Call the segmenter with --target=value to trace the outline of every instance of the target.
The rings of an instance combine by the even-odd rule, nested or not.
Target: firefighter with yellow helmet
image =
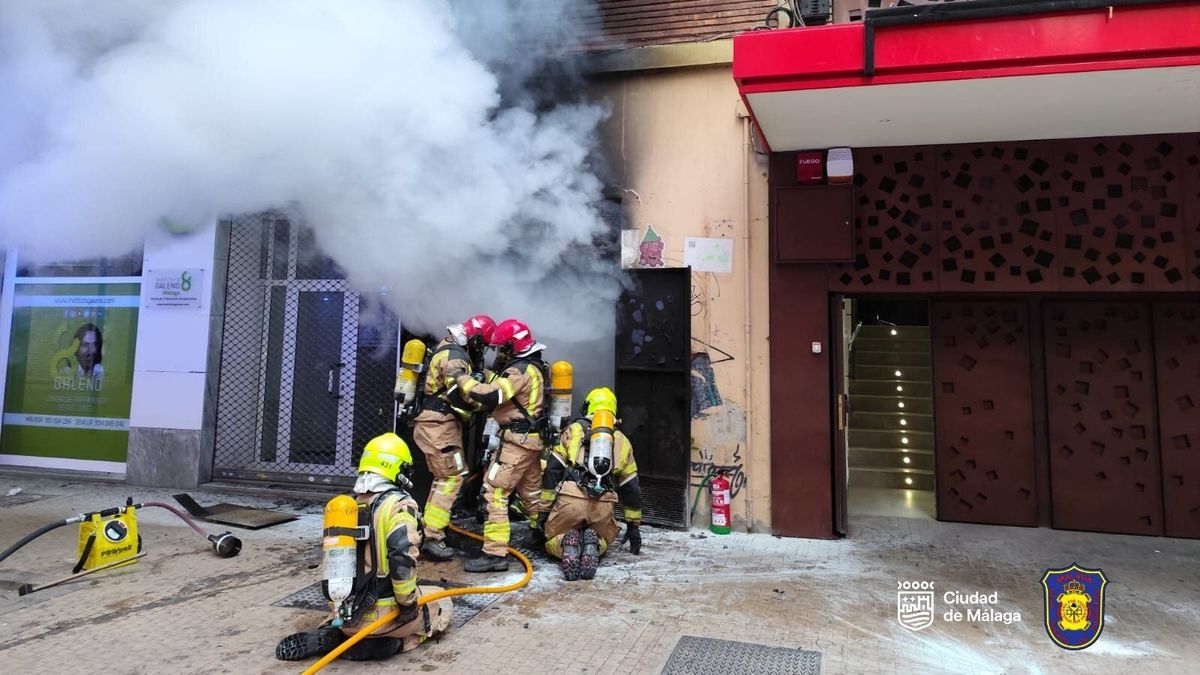
[[[639,556],[642,542],[640,532],[642,502],[636,464],[631,443],[617,427],[617,398],[609,388],[601,387],[590,391],[580,411],[584,414],[572,421],[561,433],[560,442],[554,447],[543,477],[543,501],[554,504],[547,515],[542,516],[547,553],[559,559],[565,580],[593,579],[600,559],[607,552],[620,530],[614,516],[618,495],[623,506],[631,552]]]
[[[316,630],[287,636],[276,647],[276,658],[295,662],[330,652],[347,637],[391,610],[399,609],[399,616],[342,654],[350,660],[378,660],[413,649],[430,637],[449,628],[453,604],[448,597],[418,607],[418,597],[442,590],[435,586],[418,586],[416,564],[422,537],[419,506],[408,492],[412,484],[404,474],[412,468],[412,455],[406,443],[394,433],[385,433],[369,441],[362,452],[352,499],[344,494],[332,499],[327,507],[323,541],[325,552],[325,590],[333,605],[333,615]]]

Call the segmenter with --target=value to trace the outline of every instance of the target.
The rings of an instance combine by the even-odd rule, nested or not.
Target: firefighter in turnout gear
[[[546,347],[536,341],[528,327],[521,321],[510,319],[497,324],[490,344],[497,349],[492,368],[494,372],[487,382],[480,382],[467,375],[459,376],[458,386],[474,402],[489,412],[499,427],[499,447],[488,464],[483,479],[487,516],[484,526],[485,543],[481,557],[465,561],[464,570],[471,572],[503,571],[508,569],[507,546],[510,539],[509,498],[515,491],[530,516],[531,526],[546,507],[541,500],[541,473],[540,454],[544,446],[542,435],[546,425],[545,408],[546,367],[541,353]]]
[[[486,315],[477,315],[460,324],[447,327],[448,335],[434,349],[428,361],[420,412],[415,419],[413,427],[413,440],[424,455],[433,480],[425,507],[425,540],[421,553],[434,560],[449,560],[455,552],[445,544],[445,529],[451,518],[451,511],[469,468],[466,464],[463,443],[463,429],[478,406],[464,398],[458,381],[482,370],[483,354],[491,339],[496,326],[494,321]]]
[[[289,661],[302,660],[327,653],[348,637],[394,608],[399,610],[399,616],[345,652],[342,657],[352,660],[376,660],[412,650],[428,638],[447,629],[451,621],[452,601],[447,597],[422,606],[417,605],[418,597],[442,590],[436,586],[417,586],[416,562],[422,537],[418,505],[406,490],[412,485],[402,472],[412,468],[412,456],[406,443],[394,433],[386,433],[366,443],[359,465],[359,476],[353,491],[354,501],[358,504],[360,532],[357,538],[356,569],[352,593],[343,601],[347,607],[333,607],[333,615],[315,631],[288,635],[276,647],[276,658]],[[343,533],[326,530],[325,538]]]
[[[614,393],[608,388],[596,388],[589,393],[582,407],[583,416],[575,419],[561,432],[559,444],[554,447],[543,478],[543,500],[554,505],[543,522],[547,553],[559,559],[564,578],[569,581],[594,578],[600,557],[609,549],[619,530],[614,514],[618,496],[622,502],[632,554],[640,555],[641,545],[640,524],[642,503],[635,459],[629,439],[615,427],[617,403]]]

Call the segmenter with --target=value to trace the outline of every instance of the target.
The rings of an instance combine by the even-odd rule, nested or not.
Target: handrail
[[[860,320],[853,330],[848,343],[848,348],[852,350],[854,345],[854,343],[858,336],[862,327],[863,327],[863,322]]]

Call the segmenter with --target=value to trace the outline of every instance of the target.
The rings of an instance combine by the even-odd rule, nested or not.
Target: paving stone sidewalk
[[[480,612],[438,641],[382,664],[334,663],[326,672],[499,672],[661,673],[682,636],[706,637],[820,652],[823,673],[1044,673],[1195,672],[1200,655],[1200,541],[952,524],[880,517],[852,518],[852,537],[838,541],[784,539],[761,534],[716,535],[645,528],[642,557],[620,549],[605,560],[594,582],[563,583],[556,567],[541,563],[529,588],[472,607]],[[0,564],[0,673],[296,673],[303,667],[273,660],[274,644],[282,636],[320,621],[320,612],[275,604],[319,580],[321,503],[194,491],[202,505],[220,501],[279,509],[300,515],[296,521],[257,531],[233,530],[246,544],[241,556],[227,561],[213,556],[208,543],[171,515],[153,508],[138,513],[147,556],[132,567],[100,573],[55,589],[17,598],[16,585],[66,576],[74,563],[76,530],[68,526],[44,536]],[[1104,633],[1087,651],[1069,652],[1052,644],[1044,627],[1040,580],[1045,568],[1073,563],[1102,567],[1109,579]],[[41,525],[74,513],[123,503],[125,497],[171,502],[171,491],[0,474],[0,496],[17,486],[38,499],[0,508],[0,549]],[[937,590],[935,624],[915,633],[897,622],[897,581],[933,581]],[[997,609],[1021,618],[1012,622],[944,621],[944,591],[998,593]],[[483,581],[453,562],[420,567],[423,578],[460,583]],[[485,577],[494,584],[519,577],[515,567],[511,573]]]

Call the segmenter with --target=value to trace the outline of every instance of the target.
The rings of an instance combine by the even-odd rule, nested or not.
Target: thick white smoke
[[[538,102],[528,88],[538,85],[539,49],[570,33],[570,18],[558,0],[519,0],[453,3],[437,0],[145,0],[97,3],[80,0],[0,0],[0,246],[17,248],[24,260],[48,261],[124,255],[164,218],[195,225],[219,216],[283,208],[300,213],[324,249],[364,291],[387,287],[386,299],[408,327],[440,334],[443,326],[479,312],[528,320],[542,342],[575,342],[612,334],[612,307],[619,288],[613,263],[599,260],[592,239],[609,235],[596,209],[602,186],[590,168],[596,128],[607,112],[602,104]]]

